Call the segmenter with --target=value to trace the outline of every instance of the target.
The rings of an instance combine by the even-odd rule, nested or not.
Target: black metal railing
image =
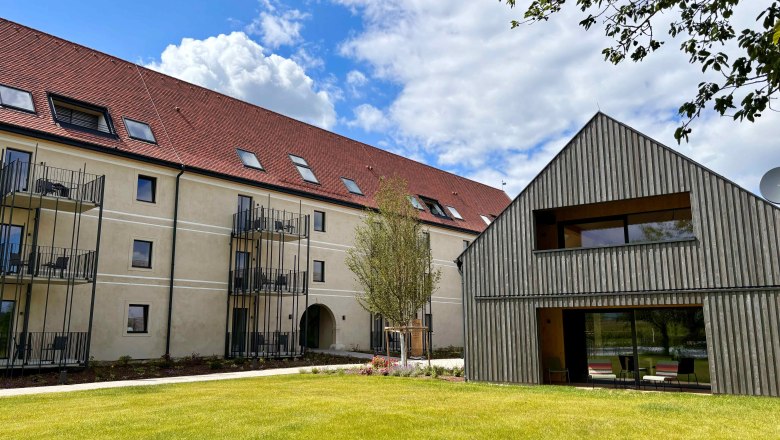
[[[40,365],[44,366],[51,365],[83,365],[87,359],[87,346],[88,336],[87,332],[21,332],[14,334],[7,342],[5,362],[11,366],[18,367]],[[4,359],[0,359],[1,364]]]
[[[226,336],[226,342],[229,349],[229,353],[231,357],[286,357],[297,356],[302,353],[301,347],[298,340],[299,332],[229,332]]]
[[[20,245],[13,243],[0,244],[0,268],[5,276],[19,278],[34,277],[52,279],[93,281],[96,261],[96,251],[42,246]]]
[[[304,293],[305,289],[306,275],[305,271],[254,268],[255,269],[241,269],[230,271],[230,292],[234,294],[243,294],[257,292],[274,292],[296,294]]]
[[[295,236],[303,238],[308,237],[308,227],[309,216],[287,211],[267,208],[261,206],[238,212],[233,215],[233,220],[232,231],[234,236],[239,236],[246,233],[253,232],[264,232]]]
[[[105,177],[87,173],[82,171],[62,169],[49,166],[45,164],[37,164],[18,161],[3,164],[0,176],[0,190],[4,196],[16,192],[66,199],[78,202],[91,203],[98,205],[102,203],[101,198]]]

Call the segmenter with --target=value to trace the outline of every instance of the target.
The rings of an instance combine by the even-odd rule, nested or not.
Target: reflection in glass
[[[620,245],[625,243],[624,228],[624,223],[622,219],[616,219],[593,222],[585,222],[563,226],[563,233],[565,248],[594,247]]]
[[[692,238],[694,237],[691,210],[691,208],[683,209],[669,210],[638,214],[628,215],[628,234],[630,243],[669,241]]]

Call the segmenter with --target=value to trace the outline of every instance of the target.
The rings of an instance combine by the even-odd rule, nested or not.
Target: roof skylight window
[[[302,177],[304,181],[312,183],[319,184],[319,182],[308,164],[305,159],[291,154],[288,154],[290,158],[295,165]]]
[[[152,143],[156,143],[156,140],[150,126],[146,123],[126,118],[124,118],[125,125],[128,133],[130,137],[134,139]]]
[[[236,149],[238,155],[244,166],[260,170],[264,170],[264,169],[255,154],[251,152],[240,149]]]
[[[449,218],[445,213],[441,205],[436,200],[420,196],[420,198],[427,207],[432,214],[438,217]]]
[[[109,118],[107,110],[103,108],[65,98],[51,96],[51,101],[55,120],[62,125],[71,128],[84,129],[109,134],[115,134]]]
[[[418,201],[416,197],[412,196],[407,196],[407,197],[414,208],[418,209],[419,210],[425,210],[424,206]]]
[[[8,86],[0,85],[0,106],[34,113],[35,111],[31,93],[30,92]]]
[[[451,206],[447,206],[447,208],[454,218],[461,220],[463,220],[463,218],[459,212],[458,213],[457,209]]]
[[[486,225],[490,225],[492,221],[491,220],[491,219],[484,215],[480,215],[480,216],[485,223]]]
[[[363,193],[355,181],[347,178],[342,177],[341,179],[344,184],[350,193],[356,194],[359,195],[364,195]]]

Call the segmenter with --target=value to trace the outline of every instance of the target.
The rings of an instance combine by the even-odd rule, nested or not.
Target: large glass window
[[[695,239],[689,192],[664,195],[557,208],[534,211],[535,246],[537,250],[583,248],[592,248],[630,244],[664,242]]]
[[[31,93],[27,91],[7,86],[0,85],[0,106],[7,107],[34,113],[35,111]]]
[[[148,333],[148,319],[149,305],[130,304],[128,310],[127,329],[127,333]]]
[[[152,241],[134,240],[133,246],[132,263],[132,267],[141,268],[152,268]]]

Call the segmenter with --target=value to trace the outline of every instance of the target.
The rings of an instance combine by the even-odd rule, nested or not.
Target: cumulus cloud
[[[159,61],[152,62],[146,66],[161,72],[229,95],[306,122],[329,129],[337,120],[332,98],[327,91],[318,89],[302,67],[293,60],[274,54],[266,55],[263,47],[252,40],[244,32],[234,32],[228,35],[222,34],[202,40],[184,38],[179,45],[169,45],[162,53]]]
[[[354,119],[347,121],[346,125],[350,127],[358,127],[367,132],[380,132],[389,129],[389,122],[384,113],[379,109],[369,104],[362,104],[353,109]]]
[[[508,193],[513,196],[524,187],[579,128],[599,109],[680,151],[754,191],[764,170],[780,163],[780,151],[771,141],[780,138],[780,115],[767,113],[757,124],[739,123],[709,114],[696,122],[690,144],[677,145],[672,138],[678,105],[695,94],[702,77],[699,67],[690,65],[675,40],[640,64],[628,62],[616,67],[604,62],[600,50],[610,44],[598,28],[587,32],[578,26],[579,10],[567,4],[560,15],[547,22],[509,30],[509,21],[523,13],[499,3],[469,1],[433,2],[425,0],[335,0],[360,16],[364,28],[341,45],[341,54],[371,67],[371,76],[399,86],[400,91],[385,113],[396,138],[407,140],[411,154],[418,154],[420,147],[437,164],[497,187],[506,179]],[[741,5],[734,20],[740,24],[751,24],[758,5]]]
[[[310,16],[295,9],[288,10],[277,14],[275,8],[269,4],[265,7],[270,11],[263,11],[247,28],[247,32],[260,36],[264,46],[274,49],[287,45],[293,45],[302,41],[301,30],[303,26],[301,21]]]

